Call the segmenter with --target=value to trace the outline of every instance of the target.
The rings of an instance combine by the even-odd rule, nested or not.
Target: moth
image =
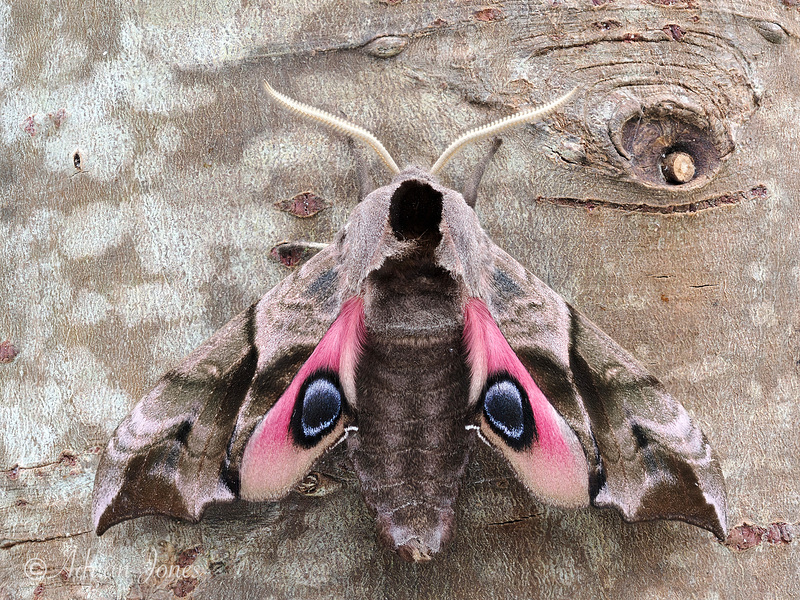
[[[428,172],[412,166],[401,171],[381,143],[368,131],[280,94],[265,84],[270,97],[293,112],[316,120],[372,147],[395,175],[392,182],[365,195],[331,244],[231,321],[160,380],[119,426],[104,451],[96,477],[93,501],[94,526],[99,535],[117,522],[156,513],[197,522],[211,502],[279,500],[297,485],[326,450],[343,440],[360,484],[363,499],[375,514],[379,539],[407,561],[428,561],[454,536],[454,507],[473,447],[482,440],[500,453],[533,496],[554,505],[612,507],[626,520],[678,519],[709,530],[722,540],[726,531],[726,494],[720,466],[706,438],[687,413],[634,358],[489,239],[474,213],[478,183],[499,143],[495,142],[462,194],[439,183],[435,175],[463,145],[491,137],[504,128],[541,118],[569,98],[569,94],[542,108],[521,112],[465,134],[451,145]]]

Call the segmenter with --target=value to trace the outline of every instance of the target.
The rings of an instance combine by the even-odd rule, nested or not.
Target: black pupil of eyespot
[[[341,413],[342,401],[341,393],[336,385],[327,378],[320,378],[310,382],[306,388],[302,403],[302,410],[300,423],[303,435],[307,438],[314,438],[325,432],[333,425]]]
[[[501,380],[490,386],[485,393],[484,402],[484,412],[491,425],[505,437],[514,440],[521,440],[525,432],[525,422],[523,404],[523,399],[517,386],[511,380]]]

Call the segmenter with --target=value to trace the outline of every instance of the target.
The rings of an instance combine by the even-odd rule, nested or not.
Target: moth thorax
[[[391,225],[396,238],[402,240],[426,238],[435,247],[441,239],[439,229],[442,216],[442,194],[423,181],[413,179],[409,179],[400,184],[392,196],[389,216]]]

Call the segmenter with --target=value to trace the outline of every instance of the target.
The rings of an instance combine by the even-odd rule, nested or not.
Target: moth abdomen
[[[383,541],[407,560],[428,560],[453,535],[453,506],[458,496],[461,480],[471,451],[472,437],[464,428],[475,418],[468,404],[469,374],[460,338],[460,329],[457,325],[446,335],[419,335],[415,345],[403,344],[390,334],[369,334],[359,366],[357,381],[357,416],[358,430],[347,442],[365,501],[376,514],[379,534]]]

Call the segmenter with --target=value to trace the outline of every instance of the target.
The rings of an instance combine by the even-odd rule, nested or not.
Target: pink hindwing
[[[483,404],[480,429],[483,436],[502,452],[518,474],[523,483],[539,498],[563,506],[580,506],[588,504],[588,466],[583,450],[575,434],[549,402],[514,352],[496,324],[486,304],[481,299],[473,298],[465,305],[464,337],[471,374],[470,401],[473,405],[478,402],[484,403],[490,383],[498,381],[509,390],[521,388],[524,392],[518,397],[529,404],[533,419],[533,433],[530,441],[515,448],[490,424],[490,416]]]
[[[240,473],[240,493],[242,498],[249,500],[262,500],[278,498],[299,481],[317,458],[344,433],[343,419],[339,418],[335,426],[311,447],[303,447],[292,434],[292,421],[298,402],[303,402],[300,393],[316,373],[329,373],[338,378],[345,397],[355,400],[355,371],[362,349],[365,333],[363,299],[356,297],[348,300],[343,304],[339,315],[294,378],[289,386],[255,429],[245,448]]]

